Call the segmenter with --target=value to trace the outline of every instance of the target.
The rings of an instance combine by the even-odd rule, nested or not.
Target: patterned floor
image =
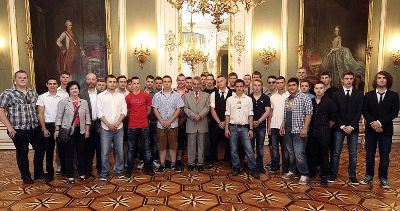
[[[282,180],[279,174],[263,174],[258,181],[245,173],[236,177],[232,176],[229,167],[221,163],[211,170],[200,173],[195,171],[178,173],[167,172],[150,177],[137,171],[131,178],[121,179],[114,177],[105,182],[101,182],[98,178],[92,178],[86,181],[71,185],[67,183],[60,177],[50,183],[38,182],[33,185],[26,185],[21,182],[16,164],[14,151],[0,151],[0,210],[44,210],[48,209],[69,210],[157,210],[165,211],[172,210],[230,210],[234,211],[245,210],[360,210],[400,210],[400,163],[396,161],[400,158],[400,144],[393,144],[389,177],[392,188],[388,190],[382,190],[376,178],[374,184],[370,186],[352,186],[347,183],[347,150],[341,160],[340,177],[337,183],[325,188],[320,187],[317,180],[312,180],[309,185],[301,186],[294,180]],[[365,170],[365,150],[359,147],[357,171],[360,180]]]

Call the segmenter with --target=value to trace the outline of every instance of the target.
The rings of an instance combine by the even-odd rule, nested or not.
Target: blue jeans
[[[235,126],[234,126],[229,125],[229,130],[231,134],[230,140],[231,156],[232,165],[234,169],[242,169],[239,157],[238,150],[238,139],[239,141],[239,138],[243,145],[248,161],[248,166],[251,171],[255,171],[257,170],[256,165],[255,158],[253,150],[252,143],[248,135],[248,128],[244,127],[239,128]]]
[[[298,171],[302,176],[308,176],[309,174],[307,159],[305,153],[306,143],[307,143],[306,139],[302,139],[299,134],[286,133],[284,136],[286,148],[289,154],[290,162],[289,170],[292,172],[296,172],[296,166]],[[289,131],[291,130],[287,130],[285,131]]]
[[[254,128],[254,134],[253,141],[255,142],[256,148],[256,165],[258,170],[260,170],[264,168],[263,160],[264,156],[264,144],[266,129],[265,127],[256,127],[258,128]]]
[[[341,131],[335,131],[334,134],[334,143],[333,154],[331,162],[331,177],[335,179],[337,178],[338,174],[339,165],[340,157],[342,150],[344,139],[346,137],[347,137],[347,141],[349,156],[349,162],[348,169],[349,177],[356,177],[356,170],[357,154],[358,132],[355,132],[348,135]]]
[[[151,169],[151,155],[150,148],[149,133],[149,129],[147,128],[129,128],[127,132],[128,134],[128,152],[127,171],[132,171],[134,166],[134,153],[135,145],[140,147],[140,153],[143,154],[144,160],[144,166],[147,171],[150,167]]]
[[[272,144],[271,165],[271,169],[274,170],[279,170],[280,168],[280,158],[282,154],[282,169],[285,174],[289,171],[290,160],[288,151],[285,146],[285,142],[282,137],[279,133],[279,129],[275,128],[271,128],[271,140]],[[279,151],[279,145],[281,145],[281,154]]]
[[[114,146],[113,144],[115,155],[115,173],[120,175],[123,171],[124,165],[124,159],[123,142],[124,132],[123,128],[119,129],[114,132],[101,128],[100,132],[101,156],[102,166],[101,177],[108,177],[109,175],[110,164],[109,159],[109,151],[111,146],[111,142],[114,142]]]
[[[159,158],[159,154],[157,142],[157,136],[156,132],[157,127],[157,123],[149,123],[149,135],[150,145],[151,161],[158,160]]]

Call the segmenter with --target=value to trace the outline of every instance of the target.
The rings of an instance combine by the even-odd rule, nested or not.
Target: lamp
[[[393,50],[392,56],[393,58],[393,62],[395,66],[400,66],[400,49],[396,49],[398,50]]]
[[[136,57],[140,67],[141,68],[143,69],[143,67],[149,56],[151,55],[149,50],[149,46],[151,43],[151,42],[148,37],[150,36],[148,34],[142,33],[133,39],[132,42],[134,48],[133,55]]]
[[[276,47],[277,43],[276,39],[273,37],[271,33],[265,33],[260,36],[260,37],[257,44],[260,48],[258,49],[259,51],[259,55],[261,60],[264,64],[265,69],[267,69],[272,60],[275,58],[277,51]]]

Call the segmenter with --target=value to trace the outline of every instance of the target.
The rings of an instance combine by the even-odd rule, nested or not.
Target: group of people
[[[101,181],[106,181],[111,174],[109,157],[114,157],[113,171],[118,178],[131,177],[135,167],[140,166],[146,175],[154,175],[154,171],[163,172],[167,167],[176,172],[183,171],[183,152],[187,149],[187,171],[202,171],[213,167],[218,159],[219,142],[224,144],[224,161],[231,163],[233,177],[246,170],[253,178],[260,179],[260,173],[283,173],[282,179],[299,178],[299,184],[305,184],[319,172],[320,182],[323,186],[334,182],[338,176],[339,163],[345,136],[349,154],[349,182],[353,184],[370,184],[373,180],[376,149],[379,144],[379,179],[383,188],[390,188],[388,181],[388,170],[393,131],[393,121],[399,114],[399,95],[390,90],[393,83],[392,75],[385,71],[378,72],[373,80],[373,90],[364,94],[353,87],[354,73],[346,70],[341,76],[342,87],[337,88],[331,85],[331,74],[327,72],[320,73],[320,81],[314,84],[308,81],[305,68],[299,68],[295,77],[287,80],[282,76],[268,76],[265,87],[260,72],[256,71],[240,80],[234,71],[226,77],[221,75],[215,78],[211,73],[188,78],[181,74],[176,77],[177,88],[172,88],[172,78],[167,75],[161,77],[147,76],[144,83],[136,76],[128,79],[124,76],[109,75],[104,79],[98,79],[92,72],[86,75],[85,89],[81,89],[80,84],[71,80],[69,73],[63,72],[59,79],[49,77],[46,84],[48,92],[39,95],[27,86],[28,76],[24,70],[17,71],[14,76],[15,85],[0,94],[0,120],[7,128],[8,134],[15,144],[17,161],[23,183],[34,184],[29,168],[28,145],[32,144],[34,151],[34,179],[48,182],[54,179],[53,157],[58,165],[56,173],[62,174],[71,183],[75,182],[74,173],[76,169],[81,180],[92,176],[93,161],[96,155],[96,169]],[[366,176],[359,182],[356,177],[357,151],[361,114],[365,123],[366,163]],[[271,160],[264,166],[264,144],[267,135]],[[69,133],[68,141],[60,141],[61,131]],[[46,154],[46,174],[42,167]]]

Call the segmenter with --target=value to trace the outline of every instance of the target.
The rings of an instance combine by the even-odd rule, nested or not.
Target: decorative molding
[[[105,45],[107,52],[107,70],[108,74],[112,74],[112,48],[111,29],[111,15],[110,0],[105,0],[105,6],[106,24],[106,38]]]
[[[167,51],[168,51],[169,58],[168,62],[169,60],[170,65],[172,65],[173,58],[172,53],[175,49],[177,46],[176,40],[176,36],[175,33],[172,32],[172,30],[168,30],[170,31],[165,35],[165,46]]]
[[[367,45],[365,49],[366,58],[367,57],[371,57],[373,48],[372,41],[373,40],[369,40]]]
[[[282,31],[281,40],[280,59],[280,75],[286,77],[287,77],[287,62],[288,58],[287,54],[288,48],[288,0],[282,0],[281,23],[281,27]]]
[[[126,0],[118,0],[118,12],[119,32],[119,46],[120,66],[120,75],[124,75],[128,77],[127,56],[127,47],[128,45],[126,39]]]
[[[8,0],[7,3],[8,14],[9,26],[10,32],[9,30],[10,38],[10,45],[11,43],[10,50],[11,62],[12,66],[11,77],[11,82],[13,79],[13,74],[20,69],[19,64],[18,44],[17,30],[16,25],[15,0]]]
[[[371,58],[373,46],[372,48],[372,28],[373,8],[373,0],[369,0],[369,5],[368,22],[368,26],[367,39],[366,48],[365,53],[366,51],[366,55],[365,66],[366,64],[364,79],[365,83],[364,88],[364,92],[368,92],[369,88],[370,68]],[[378,65],[379,67],[379,63],[378,61]]]
[[[242,53],[245,49],[245,36],[240,32],[239,32],[235,35],[234,40],[234,45],[233,43],[235,50],[240,54],[237,57],[237,61],[240,66],[241,61]]]
[[[25,12],[26,24],[26,28],[27,38],[24,44],[25,44],[25,47],[28,52],[29,66],[30,73],[30,77],[32,89],[36,89],[35,77],[34,60],[34,55],[33,48],[34,48],[32,40],[31,26],[30,13],[30,7],[29,0],[25,0]]]
[[[303,58],[304,42],[304,0],[300,0],[300,9],[299,14],[300,12],[299,19],[299,26],[298,43],[298,67],[299,67],[303,66],[302,62],[303,60],[302,56]]]
[[[379,39],[378,58],[378,64],[377,71],[382,71],[384,67],[384,61],[385,41],[385,30],[386,26],[387,6],[387,0],[382,0],[381,3],[381,7],[380,26]],[[373,0],[370,0],[370,10],[372,10],[371,5],[373,5]]]
[[[32,37],[28,34],[26,38],[26,41],[24,42],[25,48],[27,51],[28,56],[31,60],[33,57],[33,44]]]

